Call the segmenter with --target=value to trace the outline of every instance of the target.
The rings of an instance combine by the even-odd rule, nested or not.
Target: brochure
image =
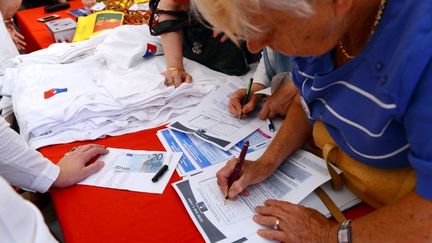
[[[123,25],[124,13],[115,11],[101,11],[88,15],[90,16],[82,17],[78,18],[77,26],[73,40],[75,42],[89,39],[92,36],[104,30],[111,29]]]

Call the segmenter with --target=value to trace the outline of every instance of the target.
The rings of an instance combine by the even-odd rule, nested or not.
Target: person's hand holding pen
[[[248,195],[247,189],[245,190],[247,186],[259,183],[271,175],[274,170],[272,167],[267,166],[263,166],[263,163],[257,163],[257,161],[253,161],[245,160],[244,162],[242,171],[239,179],[234,182],[229,188],[228,185],[228,178],[231,174],[234,168],[238,161],[238,158],[234,158],[229,160],[225,166],[217,172],[216,176],[217,178],[217,182],[223,194],[228,196],[228,198],[233,199],[239,194]]]
[[[260,119],[264,120],[268,118],[272,119],[276,117],[276,116],[285,117],[287,112],[289,108],[293,102],[293,99],[298,91],[292,81],[289,80],[282,83],[271,96],[266,97],[259,114]],[[267,87],[263,85],[258,83],[253,83],[251,87],[251,93],[249,97],[248,102],[242,107],[242,102],[244,99],[246,89],[240,89],[233,93],[228,103],[228,108],[230,113],[238,117],[241,112],[245,118],[247,114],[255,109],[263,95],[254,93]],[[273,78],[280,78],[280,75],[277,75]]]
[[[260,100],[260,99],[262,95],[260,94],[254,94],[256,91],[264,89],[265,87],[264,85],[257,83],[253,83],[251,86],[250,93],[247,101],[243,107],[243,105],[244,97],[245,99],[246,90],[245,88],[237,90],[238,91],[234,92],[230,99],[228,103],[228,108],[230,113],[238,117],[241,113],[243,118],[246,117],[248,113],[254,110]]]
[[[234,157],[233,159],[229,160],[225,166],[218,171],[216,175],[218,184],[223,194],[227,196],[229,199],[233,199],[239,194],[247,196],[248,194],[247,190],[245,190],[247,186],[262,182],[265,179],[273,173],[277,166],[269,166],[264,163],[261,163],[257,161],[244,160],[240,176],[237,180],[233,182],[229,188],[228,178],[232,173],[239,159]]]

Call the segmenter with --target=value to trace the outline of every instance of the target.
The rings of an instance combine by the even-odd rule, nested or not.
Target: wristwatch
[[[351,237],[351,220],[346,220],[339,226],[338,231],[338,236],[337,234],[338,239],[338,243],[350,243],[352,242]]]

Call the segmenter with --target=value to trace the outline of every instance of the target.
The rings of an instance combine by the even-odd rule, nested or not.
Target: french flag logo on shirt
[[[155,55],[157,50],[157,46],[149,43],[147,43],[147,50],[143,57],[146,58],[147,58],[151,57]]]
[[[48,99],[54,96],[59,93],[62,93],[67,92],[68,89],[66,88],[54,88],[49,90],[48,90],[44,92],[44,99]]]

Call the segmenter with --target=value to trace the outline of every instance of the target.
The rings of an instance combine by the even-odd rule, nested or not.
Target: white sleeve
[[[41,192],[46,192],[58,176],[60,171],[59,167],[47,159],[43,157],[40,153],[35,150],[30,148],[21,136],[11,129],[8,126],[5,120],[0,116],[0,176],[4,177],[10,184],[29,190]]]
[[[22,243],[34,243],[38,242],[43,243],[57,242],[48,229],[40,212],[34,205],[24,199],[14,191],[8,183],[0,176],[0,236],[1,242]]]
[[[6,67],[8,67],[12,66],[12,62],[9,60],[11,59],[18,55],[19,55],[19,53],[4,23],[3,18],[3,17],[0,10],[0,41],[1,45],[0,52],[0,75],[1,75]]]
[[[266,87],[270,87],[271,83],[271,78],[270,80],[267,74],[265,64],[264,57],[265,59],[264,52],[263,50],[263,54],[258,65],[256,70],[254,74],[254,83],[259,83],[265,86]],[[270,48],[266,47],[267,54],[269,63],[273,68],[276,68],[276,61],[274,55],[274,51]]]
[[[258,83],[264,85],[265,87],[269,87],[270,85],[270,81],[267,75],[263,58],[262,56],[255,72],[253,77],[254,79],[253,83]]]

